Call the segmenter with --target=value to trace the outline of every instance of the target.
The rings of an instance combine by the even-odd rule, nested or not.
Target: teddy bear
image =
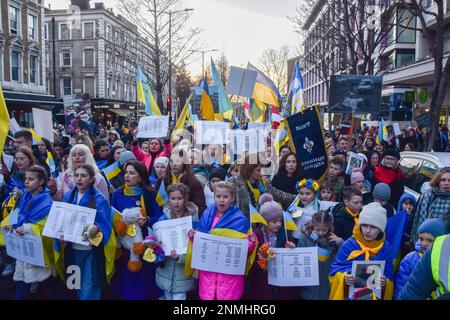
[[[114,225],[114,229],[119,238],[118,241],[122,247],[130,251],[130,258],[127,265],[129,270],[132,272],[137,272],[141,270],[142,266],[142,262],[140,256],[144,253],[146,248],[143,244],[143,236],[142,229],[138,223],[138,219],[146,216],[140,208],[136,207],[123,210],[121,218]]]

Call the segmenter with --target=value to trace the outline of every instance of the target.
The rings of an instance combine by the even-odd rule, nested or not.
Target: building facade
[[[152,47],[144,38],[140,37],[137,26],[120,15],[116,15],[111,8],[106,8],[103,3],[95,3],[92,8],[89,0],[74,0],[68,10],[46,10],[45,21],[45,29],[46,49],[48,60],[46,76],[48,82],[47,91],[61,99],[66,95],[81,93],[88,93],[91,99],[91,105],[94,121],[103,125],[112,125],[116,122],[123,124],[143,113],[144,107],[139,105],[136,100],[136,69],[138,65],[150,76],[150,60],[152,56]]]
[[[388,10],[384,10],[381,19],[381,25],[376,29],[380,32],[386,31],[386,36],[382,37],[373,53],[369,74],[383,75],[383,82],[382,101],[379,114],[374,116],[388,118],[396,121],[411,120],[412,116],[420,114],[426,111],[431,99],[432,77],[434,70],[434,64],[428,51],[428,46],[421,32],[412,29],[421,27],[420,22],[412,17],[409,11],[397,5],[392,5]],[[318,0],[309,17],[302,27],[306,34],[303,44],[304,56],[291,59],[287,65],[292,71],[296,61],[300,61],[304,83],[305,101],[309,104],[316,104],[326,107],[328,103],[329,88],[327,86],[326,75],[340,74],[348,72],[348,52],[330,39],[323,37],[326,29],[323,24],[322,16],[338,15],[341,0],[334,1]],[[444,50],[447,58],[450,51],[450,0],[444,0],[445,15]],[[450,90],[447,88],[447,95],[443,105],[443,116],[447,116],[450,111]],[[427,10],[437,10],[436,6],[433,1],[422,1]],[[311,57],[323,57],[327,62],[328,70],[323,71],[323,64],[317,63],[317,59]],[[421,102],[418,98],[418,91],[428,92],[427,99]],[[362,58],[358,63],[357,70],[359,74],[364,74],[362,68],[363,63]],[[431,24],[436,23],[429,15],[426,23]],[[411,102],[411,92],[415,92],[415,99]],[[367,33],[365,41],[369,41]]]
[[[0,81],[10,116],[15,117],[19,124],[29,127],[33,126],[33,116],[32,109],[35,108],[53,111],[54,107],[60,105],[53,95],[47,95],[45,73],[46,67],[44,29],[44,10],[41,0],[28,1],[24,0],[2,0],[0,6]]]

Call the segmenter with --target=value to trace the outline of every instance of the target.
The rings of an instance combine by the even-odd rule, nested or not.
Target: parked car
[[[405,192],[411,194],[417,199],[418,199],[422,192],[428,188],[429,188],[429,182],[435,173],[442,168],[450,167],[450,153],[442,152],[402,152],[401,154],[400,165],[404,172],[405,186]]]

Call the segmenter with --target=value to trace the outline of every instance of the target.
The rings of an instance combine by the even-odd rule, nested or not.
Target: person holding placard
[[[51,298],[51,282],[53,258],[53,240],[42,236],[42,232],[53,202],[49,190],[46,186],[48,182],[48,177],[45,169],[40,166],[31,166],[25,170],[25,191],[20,197],[17,207],[19,211],[17,224],[7,227],[11,232],[13,228],[19,236],[29,234],[42,237],[42,241],[43,245],[45,266],[37,266],[18,260],[17,259],[13,278],[16,283],[16,299],[21,300],[31,298],[31,294],[39,293],[40,298]]]
[[[283,210],[279,203],[275,202],[269,193],[265,193],[259,198],[260,208],[260,213],[266,222],[266,226],[260,222],[254,230],[257,239],[258,245],[256,250],[257,254],[257,261],[254,263],[246,280],[246,291],[245,298],[251,300],[269,300],[290,299],[294,298],[296,290],[292,290],[292,288],[280,287],[269,285],[268,280],[267,264],[270,259],[271,248],[292,248],[296,245],[290,241],[285,241],[284,230],[282,229],[283,221]]]
[[[250,233],[250,225],[249,221],[238,207],[233,204],[234,200],[234,184],[222,181],[217,184],[215,188],[215,203],[207,208],[200,220],[197,231],[214,235],[232,238],[248,239],[248,255],[246,265],[246,275],[249,271],[255,258],[257,241],[253,233]],[[235,275],[199,270],[199,295],[201,300],[239,300],[244,293],[245,281],[245,275]],[[188,234],[190,241],[187,254],[185,268],[185,275],[191,276],[194,270],[191,268],[192,248],[192,242],[194,239],[195,230],[190,230]]]
[[[384,273],[380,277],[380,283],[382,290],[382,294],[380,298],[384,300],[391,300],[393,296],[393,284],[394,270],[390,244],[385,239],[385,230],[387,221],[386,214],[386,210],[378,203],[372,203],[364,207],[359,217],[359,223],[358,227],[354,228],[353,236],[345,241],[340,248],[335,259],[330,268],[330,284],[331,288],[329,300],[342,300],[347,299],[349,286],[355,285],[355,276],[351,274],[352,268],[353,261],[385,261]],[[373,284],[367,283],[368,286]]]
[[[333,218],[330,212],[323,211],[318,211],[313,216],[311,221],[306,224],[304,230],[301,232],[297,247],[318,247],[319,271],[319,286],[308,286],[300,287],[300,298],[307,300],[328,300],[330,291],[330,287],[328,279],[331,264],[333,261],[338,249],[344,240],[336,236],[333,232]]]
[[[166,256],[164,265],[156,269],[156,283],[160,288],[164,290],[164,300],[186,300],[186,293],[192,290],[195,284],[195,280],[191,277],[186,277],[184,274],[185,254],[178,254],[176,250],[172,250],[169,256]],[[188,216],[192,216],[193,227],[196,228],[199,220],[199,215],[197,206],[192,202],[188,202],[188,187],[183,184],[179,183],[170,185],[167,189],[169,196],[169,202],[163,209],[164,214],[159,219],[159,221],[182,218]]]
[[[98,300],[102,298],[102,292],[106,284],[106,280],[110,280],[112,276],[114,268],[114,259],[116,247],[116,241],[114,233],[112,230],[110,215],[111,210],[108,202],[101,192],[95,187],[95,170],[89,165],[83,165],[74,170],[74,177],[76,185],[74,189],[67,193],[63,198],[63,202],[85,207],[96,209],[95,223],[84,227],[85,237],[89,240],[90,244],[86,246],[74,243],[70,244],[64,243],[64,238],[60,239],[61,243],[55,240],[57,271],[64,280],[66,267],[72,265],[76,265],[80,268],[81,274],[81,287],[77,292],[79,300]]]
[[[148,227],[151,227],[158,220],[162,213],[155,201],[156,197],[156,193],[149,185],[148,173],[144,164],[137,161],[130,161],[125,164],[124,169],[125,182],[124,186],[116,190],[112,196],[112,207],[121,212],[129,208],[141,208],[142,215],[137,222],[142,229],[142,238],[148,237]],[[151,263],[136,261],[129,261],[130,251],[126,250],[122,248],[118,257],[116,264],[116,276],[112,279],[113,295],[117,295],[126,300],[146,300],[160,297],[163,293],[161,289],[156,286],[155,279],[156,268],[155,264]],[[128,224],[121,219],[117,219],[113,216],[113,225],[115,233],[118,237],[122,237],[126,235],[132,237],[136,236],[137,229],[135,224]],[[133,253],[140,256],[144,254],[145,248],[142,244],[133,245]]]
[[[148,170],[149,174],[151,174],[153,169],[155,160],[160,157],[165,157],[169,158],[171,154],[172,150],[172,146],[170,142],[170,138],[166,138],[163,143],[160,139],[156,138],[150,139],[148,141],[148,153],[145,153],[139,146],[139,142],[137,136],[137,129],[134,132],[134,137],[133,141],[131,145],[131,150],[136,157],[137,160],[143,162]]]

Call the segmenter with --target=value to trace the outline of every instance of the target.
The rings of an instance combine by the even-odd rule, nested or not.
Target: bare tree
[[[259,61],[259,66],[261,67],[261,71],[267,75],[274,83],[281,95],[283,96],[287,94],[287,85],[286,81],[287,77],[287,66],[286,62],[289,58],[291,49],[288,45],[284,45],[276,49],[269,49],[264,52],[261,57]]]
[[[141,35],[148,40],[153,49],[149,71],[151,75],[147,75],[148,81],[157,94],[157,103],[161,108],[163,105],[163,99],[162,95],[163,89],[170,79],[169,71],[167,67],[169,56],[169,44],[171,48],[170,58],[173,66],[173,74],[177,67],[183,62],[188,65],[191,61],[193,52],[201,47],[201,43],[199,40],[200,29],[196,28],[188,28],[187,24],[191,14],[187,10],[171,14],[171,23],[169,23],[169,11],[177,11],[181,9],[181,0],[119,0],[119,10],[124,17],[136,24]]]
[[[230,70],[230,64],[227,57],[223,52],[219,57],[219,58],[214,61],[218,72],[219,72],[222,82],[224,85],[225,87],[226,85]]]
[[[428,45],[428,50],[434,62],[433,87],[433,91],[430,104],[431,120],[429,128],[430,136],[425,147],[425,151],[432,151],[439,132],[439,120],[443,102],[445,97],[450,77],[450,59],[448,56],[444,65],[444,32],[446,15],[450,12],[448,6],[445,14],[444,1],[434,0],[435,10],[425,8],[422,1],[412,0],[400,0],[408,9],[420,22],[420,26],[417,30],[421,32]]]

